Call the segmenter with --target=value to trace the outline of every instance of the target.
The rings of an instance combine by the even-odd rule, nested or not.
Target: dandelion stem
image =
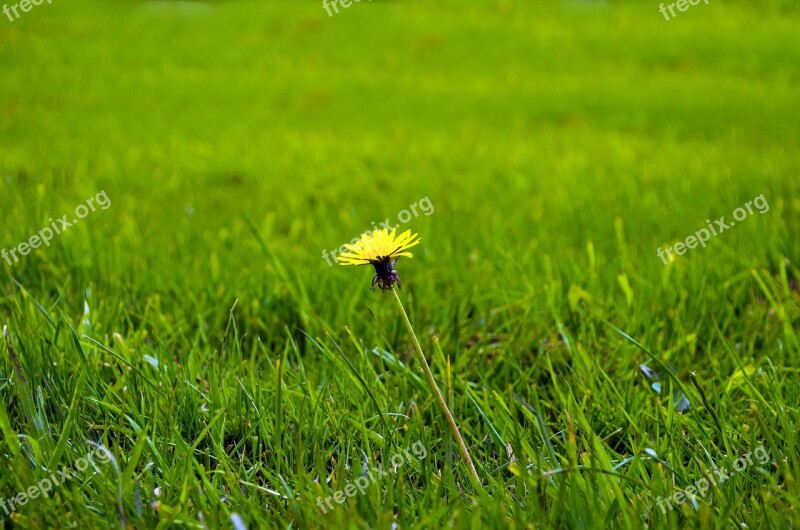
[[[482,491],[482,484],[465,443],[454,419],[435,381],[433,376],[407,314],[396,290],[393,287],[391,290],[394,296],[403,318],[407,330],[412,339],[418,359],[421,365],[428,383],[442,411],[446,418],[448,424],[463,457],[470,471],[469,475],[477,489]]]

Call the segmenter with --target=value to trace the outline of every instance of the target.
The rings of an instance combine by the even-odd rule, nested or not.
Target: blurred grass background
[[[563,412],[595,392],[598,406],[585,413],[600,430],[627,423],[626,412],[655,406],[646,386],[637,388],[640,353],[594,320],[607,319],[658,351],[677,372],[704,369],[710,385],[723,390],[739,366],[727,356],[715,328],[746,351],[748,366],[796,364],[800,133],[800,10],[796,2],[717,1],[693,7],[667,23],[654,2],[361,2],[330,18],[318,1],[187,3],[53,1],[12,22],[0,17],[0,207],[5,215],[0,245],[10,249],[103,189],[113,202],[12,267],[4,263],[2,319],[28,350],[22,364],[30,380],[60,387],[40,402],[58,434],[74,388],[69,380],[84,364],[71,344],[65,322],[113,348],[115,331],[132,349],[123,355],[137,366],[143,353],[180,367],[187,382],[216,371],[222,394],[239,392],[236,377],[254,377],[252,391],[274,398],[275,387],[264,380],[291,339],[297,350],[288,367],[310,385],[341,377],[341,358],[323,355],[307,336],[348,338],[345,325],[364,347],[406,348],[392,305],[368,290],[372,271],[329,267],[321,255],[427,195],[436,211],[407,225],[424,238],[413,259],[397,264],[413,317],[432,355],[430,336],[437,334],[454,362],[454,374],[490,392],[542,393],[554,433],[565,429]],[[139,439],[121,415],[136,397],[104,397],[103,385],[128,385],[123,371],[112,376],[96,369],[85,383],[115,412],[100,422],[96,405],[81,403],[82,429],[98,421],[106,441],[123,452]],[[763,193],[771,211],[752,217],[666,267],[656,255],[657,246],[670,245]],[[208,422],[221,408],[199,414],[194,391],[186,391],[172,412],[189,440],[195,414]],[[2,394],[15,430],[26,431],[26,416],[17,410],[9,358],[1,358]],[[487,435],[483,418],[461,393],[459,411],[472,445]],[[378,401],[393,410],[420,389],[392,379]],[[137,412],[163,441],[176,434],[150,414],[164,400],[141,406]],[[324,451],[365,441],[346,430],[322,435]],[[625,398],[597,386],[598,369],[632,393]],[[746,415],[746,403],[731,400],[725,413],[732,430]],[[636,451],[644,436],[608,444],[622,456]],[[276,522],[311,516],[272,506]],[[0,490],[13,494],[12,473],[0,470]],[[542,356],[569,333],[579,343]],[[795,384],[788,395],[767,399],[774,406],[799,395]],[[358,390],[341,390],[345,399],[363,405]],[[496,451],[477,449],[478,461],[497,458]],[[230,345],[231,314],[241,341]],[[553,391],[555,373],[570,392]],[[88,288],[92,319],[83,323]]]

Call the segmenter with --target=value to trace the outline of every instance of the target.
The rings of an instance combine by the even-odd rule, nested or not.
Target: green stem
[[[446,419],[455,440],[459,447],[461,454],[465,461],[470,471],[470,477],[479,491],[483,489],[480,478],[476,470],[468,450],[455,421],[435,381],[407,314],[396,290],[391,289],[404,320],[405,325],[408,332],[412,339],[418,359],[421,365],[428,383]]]

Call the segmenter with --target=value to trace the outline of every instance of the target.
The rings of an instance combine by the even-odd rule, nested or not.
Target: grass
[[[317,2],[225,2],[204,11],[126,2],[77,1],[39,5],[14,22],[0,18],[0,208],[4,213],[1,247],[13,248],[103,190],[112,201],[11,266],[3,260],[0,323],[7,331],[0,359],[0,497],[7,500],[96,450],[91,441],[108,450],[114,461],[95,464],[1,519],[5,528],[232,527],[239,519],[249,528],[678,528],[784,528],[798,525],[800,256],[799,12],[794,2],[711,1],[665,22],[655,2],[549,2],[528,6],[508,1],[360,2],[330,18]],[[434,210],[406,224],[424,238],[413,259],[398,261],[403,304],[482,478],[482,490],[474,487],[419,365],[391,295],[370,291],[371,270],[328,266],[320,255],[427,197]],[[664,266],[655,249],[675,243],[761,194],[770,206]],[[702,496],[662,513],[655,500],[684,491],[716,466],[725,467],[762,446],[770,459],[754,462]],[[364,490],[325,511],[317,504],[373,469],[383,471]],[[422,444],[427,455],[392,467],[391,457]]]

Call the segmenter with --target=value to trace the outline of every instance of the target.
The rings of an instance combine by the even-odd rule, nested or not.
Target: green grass
[[[0,508],[4,528],[120,528],[120,512],[133,528],[232,528],[234,513],[250,528],[782,528],[798,526],[800,362],[800,152],[800,11],[793,1],[711,0],[666,23],[655,2],[363,1],[329,18],[318,1],[225,2],[208,11],[142,7],[136,2],[53,1],[11,22],[0,16],[0,210],[5,214],[0,247],[15,247],[102,190],[112,201],[12,266],[1,260],[0,324],[9,332],[0,357],[0,497],[8,499],[94,450],[94,441],[114,455],[7,516]],[[483,491],[475,490],[423,375],[391,295],[370,291],[371,270],[328,266],[322,254],[426,197],[436,210],[406,224],[424,239],[411,258],[398,261],[404,305],[483,480]],[[655,254],[761,194],[771,206],[665,266]],[[770,457],[664,515],[654,501],[686,489],[715,466],[725,467],[763,445]],[[389,473],[326,513],[316,503],[376,468]],[[427,455],[391,470],[390,458],[419,441]],[[642,364],[659,373],[660,395],[643,372]]]

